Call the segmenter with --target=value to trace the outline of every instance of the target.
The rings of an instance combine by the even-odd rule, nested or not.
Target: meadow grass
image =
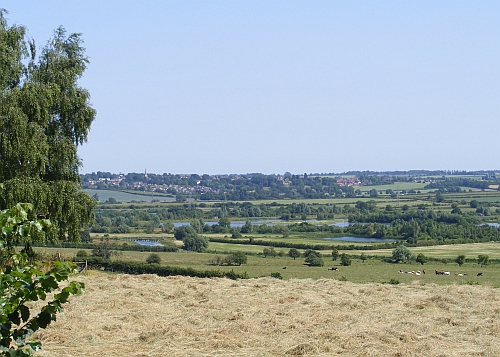
[[[261,254],[263,247],[252,246],[254,255],[247,256],[247,264],[239,266],[215,266],[214,262],[217,255],[223,258],[230,252],[239,251],[248,251],[249,247],[245,245],[230,248],[230,244],[220,244],[218,250],[222,253],[168,252],[155,253],[160,256],[162,265],[176,266],[201,270],[210,270],[233,271],[237,273],[246,273],[253,278],[269,276],[273,273],[280,273],[284,279],[304,278],[318,279],[322,278],[345,279],[352,282],[361,283],[371,282],[382,283],[395,279],[401,282],[409,283],[415,280],[421,283],[433,283],[441,285],[469,283],[474,284],[484,284],[496,287],[500,287],[500,264],[492,263],[485,267],[480,267],[476,263],[468,262],[461,267],[454,263],[430,262],[423,265],[414,262],[405,264],[396,264],[384,262],[379,258],[391,256],[392,251],[345,251],[347,255],[352,255],[352,264],[348,266],[341,266],[340,260],[332,261],[331,251],[322,251],[325,267],[310,267],[305,264],[304,258],[293,259],[288,256],[289,249],[281,248],[274,248],[277,253],[281,252],[283,256],[265,257]],[[138,262],[144,262],[151,253],[147,252],[123,251],[111,259]],[[477,258],[476,252],[484,252],[492,258],[496,257],[487,246],[481,249],[477,247],[465,247],[460,253],[465,254],[467,258]],[[53,255],[60,252],[64,259],[76,255],[77,249],[36,248],[44,253]],[[410,272],[425,269],[427,274],[419,276],[408,274],[399,274],[399,270]],[[440,252],[434,254],[430,249],[423,251],[428,257],[441,258]],[[436,276],[434,270],[451,271],[451,276]],[[455,258],[460,252],[445,255],[450,259]],[[366,254],[367,260],[363,263],[359,257],[362,253]],[[417,248],[411,248],[414,255],[421,251]],[[337,267],[339,271],[330,271],[327,267]],[[462,278],[453,274],[468,274]],[[480,272],[484,273],[482,277],[475,276]]]

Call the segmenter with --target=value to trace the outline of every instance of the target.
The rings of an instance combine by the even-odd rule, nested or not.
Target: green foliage
[[[400,284],[400,281],[394,278],[392,278],[389,280],[389,284],[397,285]]]
[[[81,164],[76,147],[86,142],[89,129],[96,113],[89,103],[90,95],[86,90],[78,86],[78,80],[85,70],[88,62],[79,34],[69,34],[60,26],[37,57],[35,43],[26,35],[27,29],[21,25],[9,26],[4,16],[6,10],[0,10],[0,46],[2,53],[0,63],[0,209],[11,208],[19,202],[31,202],[34,207],[28,218],[33,221],[37,216],[51,219],[52,225],[41,234],[33,232],[30,237],[33,241],[64,239],[78,240],[80,227],[92,221],[96,201],[81,190],[78,169]]]
[[[87,251],[83,250],[79,250],[76,255],[77,258],[83,259],[88,257],[88,255]]]
[[[197,236],[197,233],[195,229],[190,225],[185,225],[187,226],[176,227],[174,230],[174,235],[175,239],[180,240],[184,240],[185,237],[190,236]]]
[[[484,254],[480,254],[482,255],[478,255],[478,263],[481,267],[484,266],[488,265],[489,260],[489,256]]]
[[[155,274],[159,276],[173,276],[178,275],[205,278],[210,278],[217,277],[221,278],[225,277],[231,279],[245,279],[249,276],[245,273],[240,274],[233,272],[235,271],[224,272],[217,270],[197,270],[190,268],[177,267],[143,263],[137,262],[105,260],[101,258],[92,258],[94,259],[89,259],[88,264],[92,266],[98,266],[108,271],[119,272],[127,274]]]
[[[204,237],[196,234],[194,235],[189,235],[183,238],[183,248],[186,250],[190,251],[201,252],[207,248],[208,246],[208,240]]]
[[[324,262],[322,258],[320,253],[313,250],[308,250],[304,253],[305,259],[305,263],[309,265],[310,266],[317,266],[319,267],[324,266]]]
[[[241,228],[240,231],[241,233],[246,234],[251,233],[253,229],[253,226],[250,220],[247,219],[245,223]]]
[[[155,229],[155,225],[152,223],[150,223],[146,225],[145,229],[145,233],[148,234],[153,234]]]
[[[236,238],[234,239],[242,238],[242,234],[238,231],[236,230],[232,232],[231,238]]]
[[[416,262],[422,264],[420,265],[424,265],[428,260],[428,259],[423,253],[419,253],[416,258]]]
[[[360,256],[361,261],[364,263],[367,258],[368,257],[364,254],[366,253],[362,253]]]
[[[158,254],[154,253],[152,253],[147,257],[146,262],[146,263],[151,264],[160,264],[161,262],[161,258]]]
[[[280,272],[273,272],[275,273],[271,273],[270,276],[277,279],[282,280],[283,278]]]
[[[0,356],[33,356],[34,352],[41,348],[40,342],[27,339],[31,334],[41,328],[46,328],[51,322],[56,320],[56,314],[62,311],[62,305],[68,301],[70,295],[83,293],[83,284],[76,282],[71,282],[59,290],[59,283],[68,280],[70,274],[76,271],[76,266],[71,263],[54,262],[52,267],[44,274],[41,264],[29,264],[26,253],[17,253],[6,248],[8,241],[22,241],[29,242],[31,233],[37,230],[41,230],[51,224],[46,220],[30,221],[27,217],[32,206],[28,204],[19,204],[11,209],[0,211],[0,228],[2,233],[0,240],[0,308]],[[31,310],[33,301],[46,300],[48,293],[54,293],[52,299],[45,304],[37,314],[33,315]]]
[[[410,260],[411,260],[412,256],[413,256],[409,249],[405,246],[401,244],[400,244],[393,250],[392,254],[392,258],[395,263],[406,262]]]
[[[224,262],[225,264],[230,265],[235,265],[239,266],[247,263],[247,257],[245,253],[243,252],[235,252],[225,257]]]
[[[459,255],[455,260],[456,263],[460,266],[462,266],[465,262],[465,255]]]
[[[295,261],[295,259],[300,257],[301,255],[299,251],[295,248],[291,248],[288,253],[288,255],[294,259]]]
[[[278,254],[273,247],[269,248],[265,248],[263,249],[263,253],[264,257],[267,257],[268,255],[272,257],[276,257]]]
[[[335,261],[339,258],[340,255],[338,249],[334,248],[333,247],[332,254],[332,260]]]
[[[343,252],[340,256],[341,261],[341,265],[344,266],[350,266],[351,264],[351,259],[349,255],[344,253]]]
[[[106,259],[110,259],[114,252],[109,244],[99,244],[101,245],[96,245],[94,249],[92,251],[92,256],[95,257],[100,257]]]

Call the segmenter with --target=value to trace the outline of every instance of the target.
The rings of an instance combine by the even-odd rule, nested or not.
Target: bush
[[[153,253],[149,255],[146,260],[146,263],[151,264],[159,264],[161,263],[161,259],[159,255],[155,253]]]
[[[392,252],[392,258],[395,263],[406,262],[412,259],[412,254],[409,249],[405,246],[401,244],[402,245],[398,245],[396,249]]]
[[[488,265],[489,260],[489,256],[488,255],[480,254],[482,255],[478,255],[478,263],[481,267],[484,266]]]
[[[295,248],[291,248],[288,253],[288,255],[294,259],[295,261],[295,259],[300,257],[300,252]]]
[[[350,266],[351,264],[351,260],[350,256],[344,253],[342,253],[340,257],[341,259],[341,265],[344,266]]]
[[[456,263],[460,266],[462,266],[465,262],[465,255],[459,255],[455,260]]]
[[[238,239],[238,238],[242,238],[242,234],[238,231],[234,231],[231,236],[231,238]]]
[[[46,328],[51,322],[56,320],[56,314],[62,310],[62,305],[69,300],[70,295],[83,293],[84,284],[74,281],[70,283],[60,290],[59,283],[68,280],[70,274],[76,270],[76,266],[71,263],[53,262],[46,272],[42,272],[42,264],[30,264],[26,253],[16,253],[3,247],[10,246],[9,242],[29,242],[34,232],[39,232],[49,226],[50,222],[46,220],[28,221],[28,211],[32,210],[32,205],[24,204],[18,204],[13,209],[0,211],[0,231],[4,234],[0,234],[0,254],[2,261],[0,268],[0,356],[33,356],[33,353],[41,348],[40,342],[28,338],[35,331]],[[47,299],[47,293],[53,293],[52,299],[44,304],[36,315],[31,311],[33,307],[32,302]]]
[[[225,264],[230,265],[237,265],[239,266],[247,263],[247,256],[242,252],[235,252],[235,253],[228,255],[224,260]]]
[[[105,259],[109,259],[113,253],[113,251],[111,250],[109,245],[105,244],[103,244],[96,246],[92,251],[92,256],[95,257],[100,257]]]
[[[321,256],[318,252],[312,250],[308,250],[304,253],[305,257],[305,263],[309,265],[310,266],[324,266],[324,262]]]
[[[420,265],[424,265],[428,260],[428,258],[422,253],[420,253],[417,255],[416,262],[422,264]]]
[[[199,236],[197,234],[193,236],[190,235],[183,238],[183,242],[184,244],[183,248],[186,250],[190,251],[201,252],[204,250],[208,247],[208,241],[205,237]]]
[[[278,272],[274,272],[276,273],[271,273],[270,276],[274,278],[282,280],[283,279],[281,274]]]
[[[79,258],[84,259],[88,257],[88,253],[84,250],[79,250],[78,252],[77,250],[76,257]]]

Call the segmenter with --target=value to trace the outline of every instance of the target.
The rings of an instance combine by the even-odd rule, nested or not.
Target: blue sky
[[[60,24],[70,32],[81,32],[91,64],[79,83],[90,91],[92,104],[98,113],[87,142],[78,150],[83,162],[82,173],[97,171],[124,172],[185,173],[305,173],[341,172],[351,170],[398,170],[421,169],[475,170],[500,169],[500,20],[500,2],[496,1],[97,1],[25,1],[3,0],[1,6],[9,11],[9,24],[24,24],[39,46],[44,45]]]

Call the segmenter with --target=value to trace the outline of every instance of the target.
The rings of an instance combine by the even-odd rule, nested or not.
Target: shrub
[[[100,257],[105,259],[109,259],[113,253],[113,251],[108,244],[103,244],[96,246],[92,251],[92,256],[95,257]]]
[[[278,272],[274,272],[276,273],[271,273],[270,276],[274,278],[282,280],[283,279],[281,274]]]
[[[422,253],[420,253],[417,255],[416,262],[422,264],[420,265],[424,265],[428,260],[428,258]]]
[[[161,259],[159,255],[155,253],[153,253],[149,255],[146,260],[146,263],[151,264],[159,264],[161,263]]]
[[[68,280],[70,274],[76,270],[76,265],[54,261],[47,272],[42,272],[41,264],[29,264],[27,253],[17,253],[4,247],[9,246],[9,242],[29,242],[34,232],[39,232],[51,224],[46,220],[28,221],[28,211],[32,209],[32,205],[24,204],[18,204],[13,209],[0,211],[0,254],[2,258],[2,264],[0,268],[0,356],[33,356],[33,353],[41,348],[40,342],[27,339],[31,334],[41,328],[46,328],[51,322],[56,320],[56,314],[62,311],[62,305],[67,302],[71,294],[78,294],[83,292],[84,284],[74,281],[67,284],[63,289],[59,290],[59,283]],[[46,302],[36,315],[31,311],[33,301],[46,300],[48,293],[54,293],[51,301]]]
[[[456,263],[460,266],[462,266],[465,262],[465,255],[459,255],[455,260]]]
[[[396,249],[392,252],[392,258],[395,263],[405,262],[409,261],[412,257],[412,254],[409,249],[405,246],[401,244],[402,245],[398,245]]]
[[[231,236],[231,238],[236,238],[234,239],[242,238],[242,234],[238,231],[234,231]]]
[[[205,237],[199,236],[197,234],[193,236],[189,235],[183,238],[183,242],[184,244],[183,248],[186,250],[190,251],[201,252],[207,248],[208,246],[208,241]]]
[[[295,248],[291,248],[288,253],[288,255],[294,259],[295,261],[295,259],[300,257],[300,252]]]
[[[489,256],[488,255],[480,254],[482,255],[478,255],[478,263],[481,267],[484,266],[488,265],[489,260]]]
[[[247,260],[247,256],[242,252],[235,252],[235,253],[228,255],[224,260],[224,262],[228,265],[237,265],[239,266],[243,264],[246,264]]]
[[[321,256],[318,252],[312,250],[308,250],[304,253],[305,257],[305,263],[306,263],[310,266],[324,266],[324,262]]]
[[[341,259],[341,265],[344,266],[350,266],[351,264],[351,260],[350,256],[344,253],[342,253],[340,257]]]
[[[88,253],[84,250],[79,250],[78,252],[77,250],[76,257],[79,258],[83,259],[88,257]]]
[[[332,253],[332,260],[335,261],[339,258],[340,255],[339,252],[336,248],[333,248]]]

